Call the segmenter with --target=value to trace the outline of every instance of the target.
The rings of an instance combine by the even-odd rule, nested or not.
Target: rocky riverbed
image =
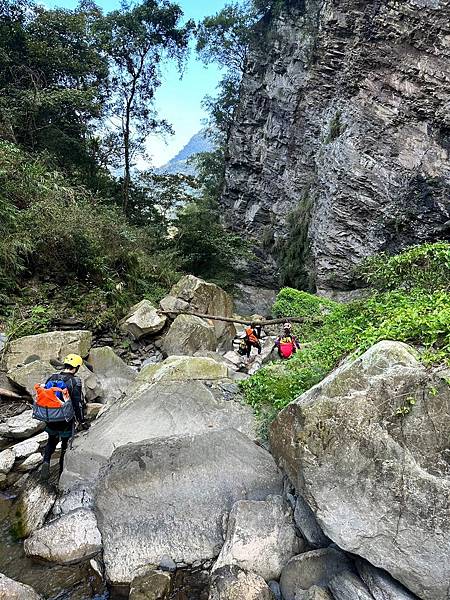
[[[11,396],[0,423],[2,483],[0,546],[0,598],[70,600],[129,598],[139,600],[442,600],[448,597],[450,538],[448,446],[450,403],[449,373],[425,370],[413,349],[398,342],[381,342],[360,357],[349,360],[280,413],[270,429],[270,450],[259,438],[255,415],[242,401],[237,381],[248,375],[229,347],[234,326],[218,327],[206,319],[185,319],[160,313],[145,300],[132,309],[121,325],[136,343],[158,347],[165,358],[136,368],[127,364],[109,347],[92,347],[92,335],[85,331],[58,331],[18,340],[8,345],[4,355]],[[92,422],[90,430],[77,435],[67,455],[62,479],[42,485],[37,477],[45,435],[40,424],[32,419],[26,394],[68,350],[82,354],[89,364],[81,372]],[[212,314],[233,314],[233,303],[223,290],[192,277],[185,277],[161,306]],[[245,370],[255,369],[271,358],[272,338],[268,337],[261,357]],[[198,335],[208,342],[209,350],[198,349]]]

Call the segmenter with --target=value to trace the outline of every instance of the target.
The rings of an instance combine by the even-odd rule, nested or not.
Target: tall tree
[[[64,165],[79,168],[80,164],[89,161],[89,139],[92,120],[100,116],[108,66],[91,34],[92,21],[99,16],[98,10],[94,4],[81,6],[74,11],[62,10],[48,10],[32,2],[4,0],[0,6],[0,135],[22,145],[30,150],[48,150]]]
[[[135,5],[123,4],[121,10],[113,11],[97,22],[96,33],[110,62],[110,87],[112,98],[110,107],[113,123],[119,123],[119,135],[122,152],[124,169],[123,182],[123,209],[127,211],[130,196],[131,174],[134,156],[143,150],[144,142],[150,131],[160,128],[168,129],[167,123],[158,120],[154,108],[154,97],[156,88],[161,84],[160,65],[163,59],[172,59],[176,61],[180,70],[187,51],[190,34],[194,26],[192,22],[181,25],[183,13],[179,6],[166,0],[146,0],[141,4]]]

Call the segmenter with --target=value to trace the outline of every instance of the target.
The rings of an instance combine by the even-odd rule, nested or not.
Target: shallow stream
[[[92,577],[86,565],[56,566],[44,563],[40,564],[26,557],[23,548],[23,542],[15,539],[11,532],[11,527],[14,520],[15,509],[13,497],[5,493],[0,493],[0,572],[15,580],[31,586],[47,600],[108,600],[108,594],[96,595],[92,590]]]

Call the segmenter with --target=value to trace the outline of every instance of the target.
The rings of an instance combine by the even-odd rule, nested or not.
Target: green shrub
[[[0,142],[0,303],[3,315],[16,336],[39,332],[45,327],[41,321],[45,316],[32,314],[32,306],[47,307],[46,314],[55,316],[80,316],[95,328],[105,327],[111,319],[111,327],[131,303],[143,297],[158,299],[180,276],[176,252],[165,249],[159,233],[148,227],[130,226],[121,210],[100,200],[82,186],[70,184],[63,174],[48,167],[43,156],[37,157],[25,153],[12,144]]]
[[[386,254],[380,254],[366,260],[361,269],[361,274],[370,285],[380,290],[423,288],[431,290],[440,289],[450,289],[450,242],[437,242],[412,247],[398,255],[390,256]]]
[[[269,365],[241,384],[245,394],[246,401],[254,407],[257,413],[272,417],[275,411],[279,410],[323,379],[349,353],[361,353],[377,342],[386,339],[397,340],[423,346],[423,360],[427,362],[450,362],[450,292],[445,290],[433,291],[417,288],[409,291],[398,290],[375,294],[366,300],[351,303],[346,305],[334,303],[296,290],[285,289],[280,292],[275,305],[278,314],[285,315],[290,306],[290,316],[306,316],[325,309],[321,324],[315,327],[310,324],[301,325],[298,333],[300,342],[306,342],[305,346],[289,361]]]

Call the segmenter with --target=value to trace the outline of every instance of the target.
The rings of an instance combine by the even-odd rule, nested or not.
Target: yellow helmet
[[[74,368],[76,368],[82,366],[83,362],[83,361],[82,357],[76,354],[69,354],[63,359],[63,363],[69,365]]]

